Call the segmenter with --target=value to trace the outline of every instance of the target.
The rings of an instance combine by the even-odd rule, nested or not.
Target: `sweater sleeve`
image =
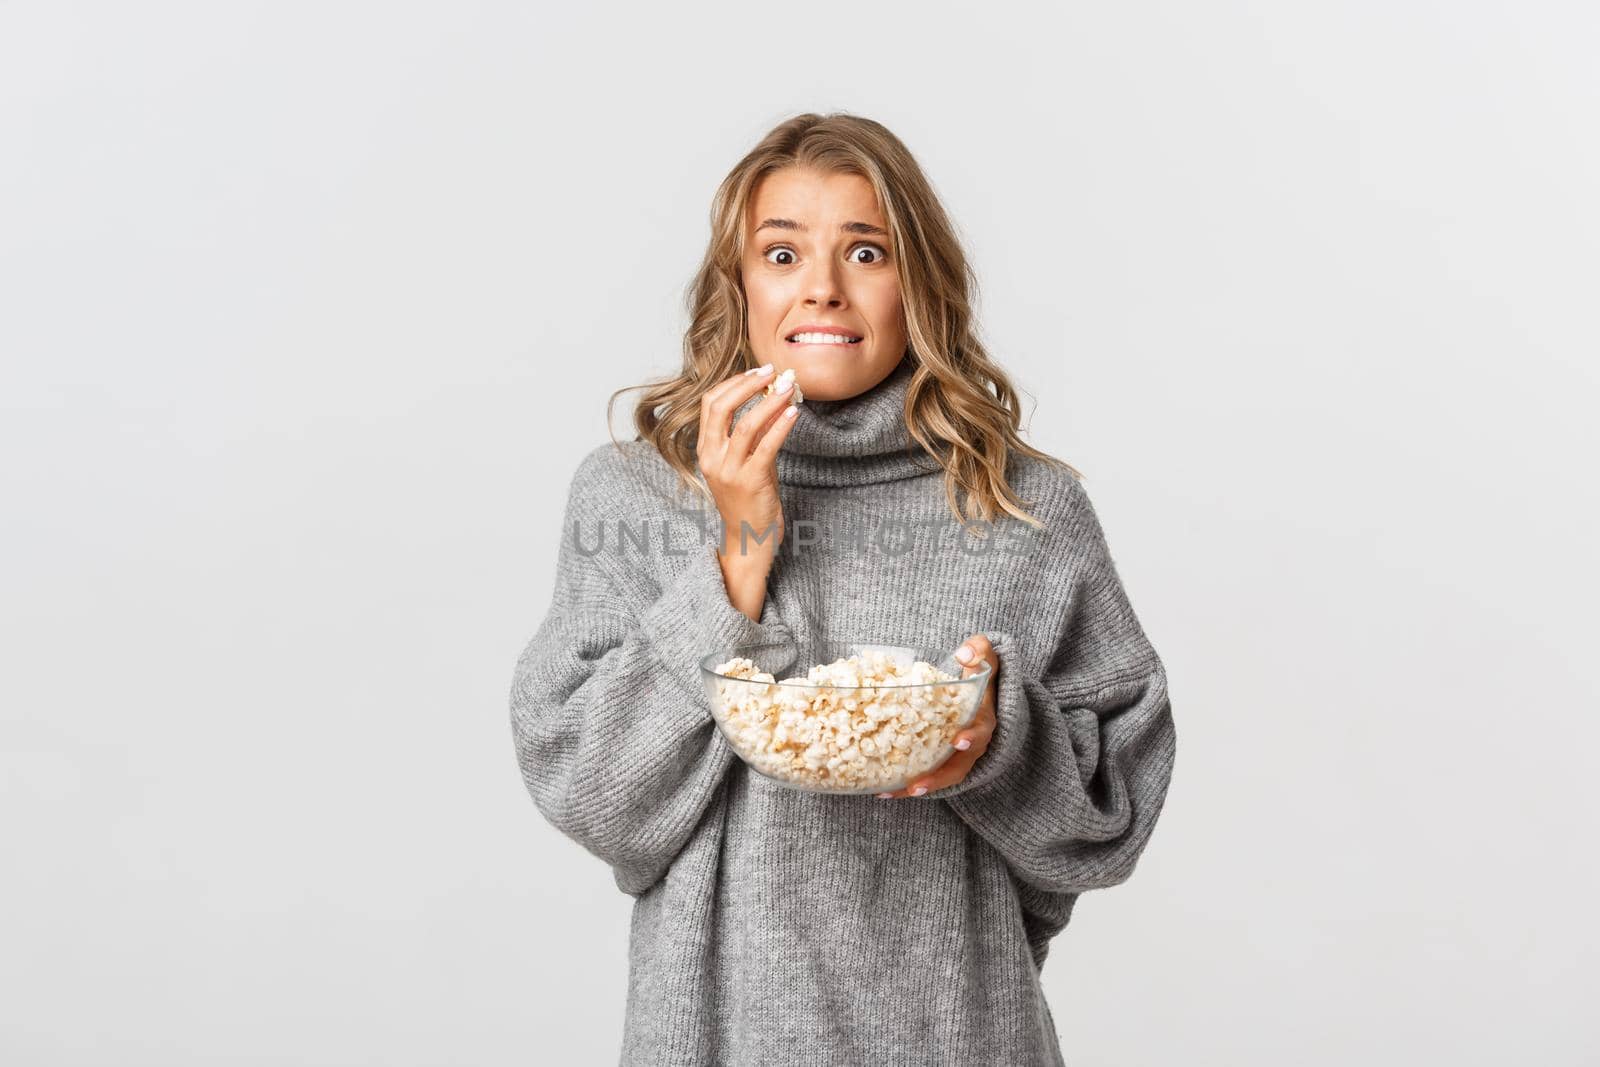
[[[1001,853],[1018,878],[1044,892],[1073,894],[1124,882],[1131,874],[1161,811],[1174,766],[1176,736],[1164,668],[1133,612],[1088,497],[1078,487],[1074,512],[1068,521],[1072,548],[1064,564],[1070,585],[1068,605],[1046,664],[1036,672],[1007,653],[1017,646],[1012,633],[987,631],[1000,660],[996,697],[996,727],[989,746],[963,781],[929,794],[929,799],[945,799],[958,816]]]
[[[675,576],[663,580],[657,596],[643,603],[612,576],[624,565],[601,537],[613,527],[583,506],[587,468],[581,466],[569,492],[552,600],[547,614],[517,660],[510,693],[510,717],[521,776],[539,811],[561,832],[610,865],[621,891],[640,897],[664,875],[714,799],[736,757],[716,728],[698,670],[698,658],[718,648],[735,645],[760,646],[759,662],[776,672],[791,666],[799,651],[787,624],[776,615],[769,597],[757,623],[735,608],[728,597],[714,545],[706,543],[690,548]],[[625,585],[631,591],[658,584],[635,575]]]

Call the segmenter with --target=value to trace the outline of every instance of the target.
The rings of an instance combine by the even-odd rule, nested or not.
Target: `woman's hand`
[[[963,677],[969,676],[978,670],[982,662],[987,661],[992,672],[976,715],[970,724],[957,733],[954,743],[958,749],[943,764],[908,783],[907,788],[896,792],[876,794],[880,798],[895,798],[917,796],[958,783],[966,777],[977,760],[986,751],[996,726],[995,700],[999,684],[1000,661],[986,635],[976,634],[969,637],[956,652],[957,660],[964,659],[964,653],[971,654],[963,670]],[[962,750],[964,740],[970,747]]]
[[[777,482],[776,453],[797,418],[787,389],[770,397],[747,412],[730,431],[733,413],[771,380],[771,363],[719,383],[703,395],[697,449],[699,466],[722,519],[722,541],[717,554],[728,596],[734,607],[749,618],[759,622],[766,597],[767,577],[785,530]],[[743,528],[748,523],[756,548],[751,551]]]
[[[723,556],[748,552],[741,525],[748,522],[752,530],[749,540],[758,542],[758,553],[774,553],[783,536],[783,516],[777,481],[776,454],[797,417],[786,412],[793,389],[771,395],[732,425],[732,414],[773,379],[771,363],[723,381],[703,394],[697,448],[699,466],[724,523]]]

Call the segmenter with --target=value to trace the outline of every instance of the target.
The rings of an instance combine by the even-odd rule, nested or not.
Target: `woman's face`
[[[894,250],[870,183],[859,175],[826,173],[792,166],[768,174],[756,187],[745,222],[745,250],[740,272],[748,310],[748,343],[758,364],[772,362],[776,373],[792,368],[805,398],[842,400],[865,392],[887,377],[905,355],[907,339]],[[860,338],[855,343],[839,343],[817,335],[791,341],[795,334],[808,328],[811,333]]]

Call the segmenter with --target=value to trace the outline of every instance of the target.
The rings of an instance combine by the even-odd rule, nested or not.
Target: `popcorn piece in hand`
[[[780,383],[787,381],[793,385],[790,395],[793,404],[799,404],[804,402],[803,393],[792,368],[781,372],[774,381],[767,386],[766,395],[773,395],[777,390]]]

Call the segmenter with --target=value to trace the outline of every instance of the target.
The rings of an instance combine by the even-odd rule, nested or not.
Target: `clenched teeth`
[[[791,343],[814,344],[851,344],[859,342],[861,338],[842,335],[819,333],[798,333],[789,338]]]

